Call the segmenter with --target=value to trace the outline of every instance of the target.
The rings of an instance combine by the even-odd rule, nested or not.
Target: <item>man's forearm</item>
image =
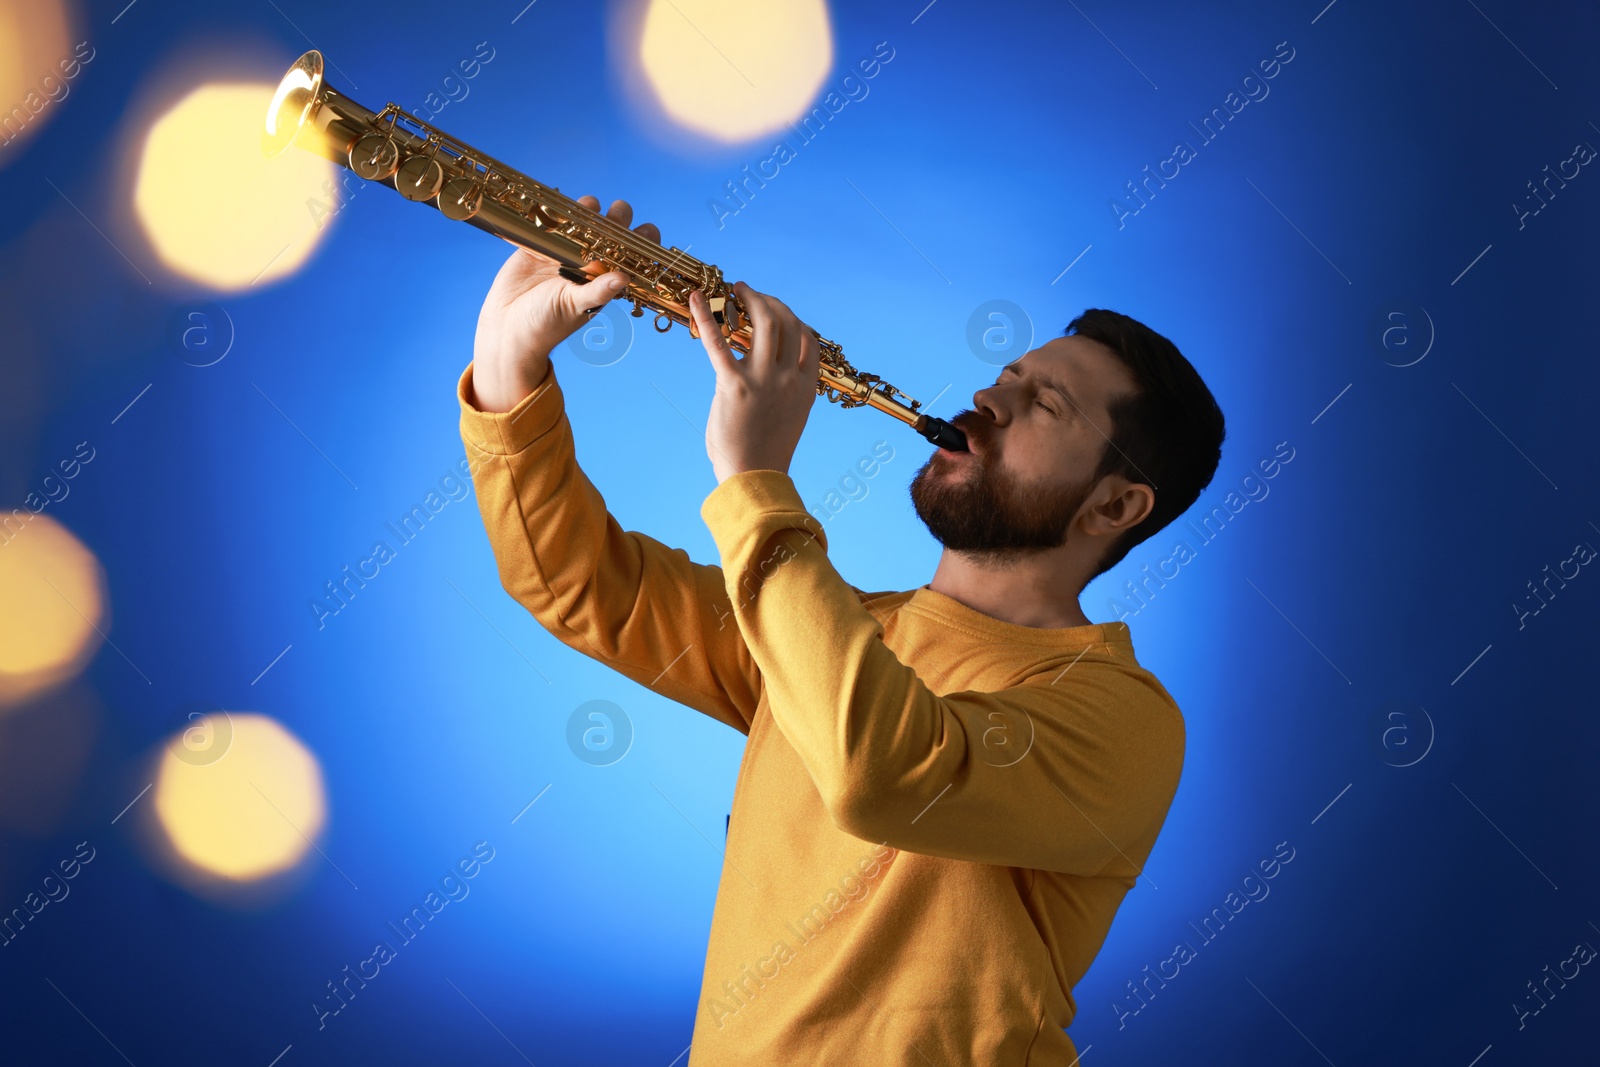
[[[476,494],[503,587],[556,639],[653,690],[748,733],[759,693],[759,674],[735,626],[718,631],[717,618],[730,612],[721,569],[694,563],[682,549],[671,548],[640,533],[622,530],[576,461],[574,442],[555,371],[508,413],[487,413],[470,404],[476,363],[465,371],[458,385],[462,436],[471,460]]]

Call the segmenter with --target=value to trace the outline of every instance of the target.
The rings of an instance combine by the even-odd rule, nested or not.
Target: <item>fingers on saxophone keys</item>
[[[590,195],[586,195],[579,198],[576,202],[580,205],[592,211],[598,212],[599,208],[599,202],[597,197]]]
[[[645,222],[634,228],[634,231],[642,236],[655,243],[661,244],[661,235],[658,227],[654,223]]]
[[[779,356],[786,351],[793,351],[788,346],[796,337],[801,340],[801,359],[805,358],[804,340],[808,331],[788,306],[774,296],[757,294],[768,312],[770,324],[767,329],[772,336],[782,338],[776,343],[774,354]]]
[[[817,334],[804,324],[799,324],[798,328],[802,333],[802,348],[800,364],[801,370],[814,374],[818,372],[820,361],[820,346]]]
[[[777,350],[779,327],[767,298],[749,287],[744,281],[734,283],[733,287],[745,309],[751,325],[753,348],[751,354],[766,357],[774,355]]]
[[[705,348],[719,371],[733,371],[738,363],[711,313],[704,293],[697,289],[691,292],[689,298],[689,310]]]
[[[613,201],[606,214],[610,220],[625,228],[631,225],[633,210],[630,204],[623,200],[620,199]]]
[[[727,342],[712,312],[707,298],[702,290],[696,289],[690,293],[690,310],[703,337],[715,340],[720,347],[727,348]]]
[[[803,329],[798,318],[787,305],[775,297],[769,296],[765,298],[770,304],[785,333],[794,332],[797,336]]]

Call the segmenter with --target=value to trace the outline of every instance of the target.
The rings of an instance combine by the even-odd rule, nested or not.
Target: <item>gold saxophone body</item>
[[[371,111],[327,84],[322,53],[314,49],[301,56],[282,78],[268,111],[262,139],[263,151],[272,157],[293,143],[346,167],[362,178],[390,186],[409,200],[434,206],[446,217],[467,223],[557,261],[564,276],[583,283],[595,275],[582,269],[591,264],[625,272],[630,282],[618,296],[633,303],[633,316],[642,316],[646,308],[656,312],[655,329],[666,333],[676,321],[698,336],[687,305],[690,292],[702,290],[729,344],[743,353],[750,351],[749,319],[717,267],[702,262],[675,247],[667,249],[458,140],[390,103],[380,112]],[[905,422],[930,442],[953,451],[967,450],[965,435],[952,424],[919,411],[921,404],[875,375],[855,370],[838,344],[819,336],[820,356],[818,394],[847,408],[868,405]]]

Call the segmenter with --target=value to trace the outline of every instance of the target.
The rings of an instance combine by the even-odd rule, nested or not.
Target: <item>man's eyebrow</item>
[[[1044,375],[1036,373],[1030,376],[1042,387],[1055,391],[1077,410],[1081,412],[1081,407],[1063,383]],[[1005,365],[1000,372],[1002,376],[1008,372],[1021,375],[1022,371],[1018,368],[1017,363],[1014,361]]]

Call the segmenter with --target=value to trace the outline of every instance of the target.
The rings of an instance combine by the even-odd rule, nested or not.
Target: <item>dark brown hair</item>
[[[1106,550],[1091,580],[1115,566],[1135,547],[1184,513],[1211,481],[1219,464],[1226,423],[1220,407],[1197,371],[1170,340],[1131,317],[1105,309],[1087,309],[1070,322],[1063,334],[1085,337],[1103,345],[1130,371],[1137,391],[1116,396],[1108,406],[1113,428],[1090,485],[1113,473],[1152,487],[1155,494],[1154,508],[1144,520],[1119,536]]]

